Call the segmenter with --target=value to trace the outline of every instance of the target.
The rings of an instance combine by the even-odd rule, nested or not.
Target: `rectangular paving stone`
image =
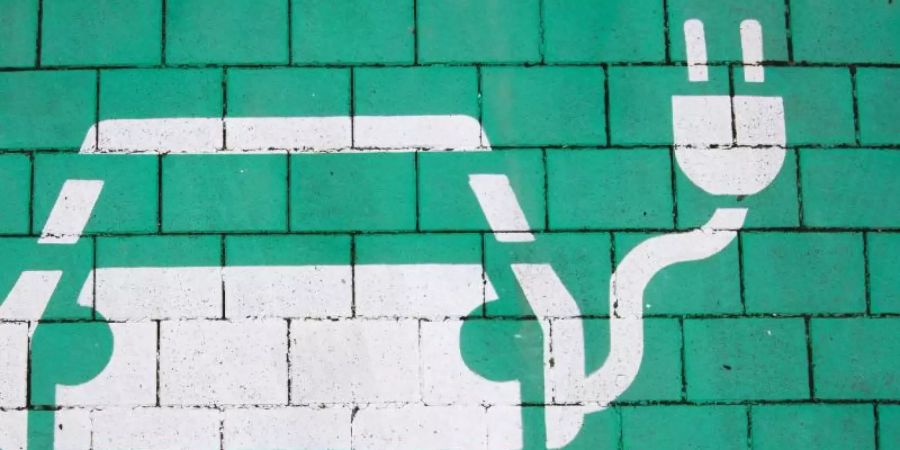
[[[251,408],[229,408],[224,411],[223,428],[223,448],[229,449],[274,448],[351,448],[351,419],[352,409],[344,406],[331,406],[325,407],[315,406],[313,407],[267,408],[263,407]]]
[[[691,319],[684,322],[685,367],[686,371],[687,399],[694,401],[787,400],[808,398],[807,353],[804,324],[802,319],[739,318],[735,319]]]
[[[218,231],[240,232],[255,231],[287,231],[287,219],[287,155],[230,154],[226,155],[170,155],[162,158],[162,231],[167,232]]]
[[[7,310],[3,312],[5,319],[29,321],[64,319],[91,319],[93,309],[77,304],[84,284],[90,281],[89,275],[94,265],[94,251],[92,239],[81,239],[77,244],[61,245],[38,244],[36,237],[2,237],[0,241],[0,255],[11,255],[0,260],[0,298],[5,303],[14,288],[25,290],[20,293],[26,293],[30,291],[27,284],[16,287],[19,282],[25,271],[61,272],[55,289],[47,296],[32,292],[23,297],[29,302],[23,305],[20,301],[14,312]],[[48,274],[38,278],[52,282],[56,277]],[[0,306],[13,307],[8,304]]]
[[[464,0],[449,2],[438,0],[423,0],[417,3],[418,44],[419,63],[460,63],[475,62],[490,63],[513,62],[536,62],[540,60],[540,9],[538,0],[491,0],[486,2],[474,0]]]
[[[222,71],[217,69],[131,69],[127,70],[101,70],[100,119],[135,119],[181,117],[222,117]],[[104,130],[100,129],[101,138]]]
[[[222,259],[222,244],[220,236],[155,236],[107,237],[97,238],[97,273],[95,283],[95,303],[100,316],[112,320],[130,320],[222,318],[222,279],[220,267]]]
[[[28,362],[29,327],[28,323],[0,323],[0,344],[4,350],[0,355],[0,407],[7,408],[21,408],[26,406]]]
[[[743,237],[743,268],[747,311],[753,313],[843,313],[866,312],[864,259],[862,236],[858,233],[745,233]]]
[[[666,401],[677,401],[682,397],[681,358],[681,328],[677,319],[661,318],[649,318],[644,320],[644,352],[639,372],[633,383],[622,395],[617,398],[615,402]],[[584,321],[585,342],[588,348],[585,365],[588,374],[600,369],[608,357],[610,327],[608,319],[590,319]],[[555,359],[560,360],[558,354],[554,353]],[[561,345],[554,345],[554,349],[558,349]]]
[[[736,2],[725,2],[714,0],[673,0],[668,3],[669,25],[669,37],[671,44],[672,61],[685,61],[686,57],[683,25],[686,20],[697,19],[703,21],[709,61],[742,61],[741,43],[739,31],[741,22],[747,19],[757,20],[763,28],[763,52],[765,61],[787,61],[787,46],[785,16],[785,3],[780,0],[756,0]]]
[[[599,68],[587,67],[490,67],[482,70],[483,123],[493,145],[603,145],[606,141],[605,129],[604,74]]]
[[[872,233],[867,236],[867,242],[871,304],[871,313],[900,313],[900,233]]]
[[[740,283],[738,244],[736,239],[720,252],[707,259],[669,266],[656,274],[644,290],[644,315],[675,314],[740,314],[742,310]],[[617,264],[621,263],[628,253],[639,244],[656,235],[644,233],[614,233],[614,239]]]
[[[824,450],[857,449],[875,449],[873,406],[864,404],[787,404],[783,405],[754,405],[751,410],[753,448],[812,448]]]
[[[42,3],[42,32],[41,65],[114,65],[157,64],[161,62],[162,48],[162,5],[159,0],[141,0],[135,1],[119,0],[99,2],[87,0],[47,0]]]
[[[463,115],[474,119],[479,117],[478,74],[474,68],[468,67],[433,67],[407,68],[354,68],[354,143],[356,147],[373,148],[397,147],[386,143],[406,142],[409,147],[429,147],[428,143],[441,140],[458,139],[463,132],[459,130],[457,135],[447,136],[443,132],[423,127],[410,129],[401,127],[393,128],[371,116]],[[465,140],[472,142],[471,148],[477,147],[481,136],[465,136]]]
[[[347,0],[327,2],[320,2],[313,0],[290,0],[292,4],[292,25],[293,61],[305,63],[367,64],[412,63],[414,59],[415,11],[413,0],[392,0],[375,3],[357,0]]]
[[[105,233],[154,232],[158,230],[158,170],[159,160],[156,156],[142,155],[89,155],[67,154],[37,154],[34,159],[35,171],[33,206],[35,211],[33,227],[36,233],[44,227],[66,181],[72,179],[101,180],[103,184],[96,204],[84,230],[84,234]]]
[[[470,176],[477,174],[501,174],[507,176],[511,187],[528,223],[528,230],[544,230],[545,209],[544,200],[544,170],[541,150],[523,150],[508,151],[452,153],[448,152],[423,152],[419,156],[420,229],[431,231],[475,230],[490,231],[490,226],[470,183]]]
[[[73,71],[34,72],[30,71],[0,73],[0,98],[5,99],[0,105],[0,123],[5,124],[0,130],[0,149],[78,149],[94,119],[96,104],[96,74],[92,71]]]
[[[893,318],[878,319],[860,318],[842,318],[840,319],[812,319],[810,333],[811,334],[815,396],[821,399],[896,399],[900,393],[900,381],[896,376],[900,362],[896,357],[900,350],[900,320]]]
[[[92,447],[97,450],[113,450],[127,448],[141,448],[149,450],[187,450],[201,448],[215,448],[220,446],[222,412],[216,409],[198,408],[140,408],[134,409],[111,408],[92,412],[91,419],[93,426]]]
[[[859,68],[856,75],[857,85],[857,97],[859,112],[860,139],[863,145],[888,145],[900,142],[900,129],[897,125],[896,119],[900,113],[900,70],[896,69],[868,68]]]
[[[893,445],[900,442],[900,405],[892,405],[880,404],[877,408],[879,419],[879,443],[881,449],[889,449]]]
[[[549,62],[579,63],[602,62],[661,62],[665,60],[665,31],[663,25],[663,9],[661,0],[616,1],[603,3],[602,7],[595,2],[588,0],[550,0],[543,3],[545,60]]]
[[[712,195],[703,190],[689,179],[679,165],[675,163],[675,189],[677,197],[677,228],[688,229],[702,226],[710,219],[717,208],[748,208],[743,229],[779,227],[789,228],[799,226],[798,188],[796,178],[796,150],[787,150],[782,168],[773,183],[758,193],[748,196]]]
[[[166,3],[166,62],[172,64],[283,64],[288,62],[288,4],[286,0],[234,0],[225,4],[212,0],[183,0]]]
[[[159,360],[159,397],[161,405],[198,406],[258,404],[273,404],[286,405],[288,401],[288,322],[280,319],[232,322],[220,321],[187,321],[165,322],[160,325]],[[247,361],[255,361],[251,366]]]
[[[35,65],[38,18],[38,0],[3,0],[0,4],[0,8],[3,12],[3,26],[0,30],[0,42],[5,43],[0,50],[0,67],[29,67]]]
[[[673,224],[670,159],[668,150],[640,149],[624,150],[551,150],[547,154],[549,228],[554,229],[592,229],[672,228]]]
[[[225,296],[225,316],[231,318],[260,317],[314,317],[347,316],[351,314],[352,293],[351,244],[349,236],[316,236],[245,235],[225,237],[225,267],[223,276]]]
[[[290,221],[292,231],[391,231],[414,230],[416,225],[414,155],[410,153],[390,154],[341,154],[297,155],[291,156]]]
[[[348,69],[308,68],[238,68],[227,70],[227,117],[300,117],[349,116],[350,106],[350,78]]]
[[[790,4],[791,12],[791,27],[795,60],[800,61],[842,63],[858,62],[873,63],[895,63],[900,57],[900,43],[897,38],[900,33],[900,12],[894,3],[878,0],[864,0],[851,3],[838,0],[792,0]]]
[[[746,409],[742,406],[717,405],[707,406],[677,405],[655,405],[653,406],[627,407],[622,408],[622,430],[624,447],[645,449],[658,448],[687,448],[702,450],[747,449],[747,426]]]
[[[495,300],[489,298],[485,308],[488,316],[535,316],[511,268],[511,264],[550,263],[583,315],[608,315],[610,310],[608,299],[609,295],[610,255],[610,241],[608,233],[562,233],[554,232],[536,234],[536,240],[531,243],[503,243],[489,235],[485,236],[485,269],[488,277],[499,298]]]
[[[0,218],[0,234],[23,234],[29,232],[29,213],[31,198],[31,188],[30,184],[31,164],[30,158],[26,155],[5,154],[0,156],[0,190],[5,193],[0,199],[0,208],[4,213]]]
[[[849,70],[845,68],[801,67],[766,67],[765,72],[765,83],[743,83],[744,77],[743,69],[738,67],[734,70],[735,95],[768,96],[783,96],[787,144],[792,145],[805,145],[852,144],[855,138],[852,88]]]
[[[803,220],[806,225],[816,227],[864,227],[868,228],[895,227],[900,221],[900,179],[896,175],[900,169],[900,152],[893,150],[859,149],[811,149],[800,151],[800,174],[803,208]]]
[[[609,69],[609,105],[610,139],[612,144],[621,145],[673,145],[673,130],[672,95],[728,95],[729,91],[728,71],[723,67],[709,67],[709,82],[697,83],[688,81],[688,70],[684,67],[664,67],[614,66]]]

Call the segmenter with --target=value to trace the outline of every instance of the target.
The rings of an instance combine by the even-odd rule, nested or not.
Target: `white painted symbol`
[[[79,422],[93,427],[94,448],[134,448],[148,443],[140,440],[174,428],[191,442],[165,444],[178,449],[216,441],[220,421],[241,423],[239,432],[225,426],[225,448],[264,446],[349,447],[351,416],[356,448],[474,448],[511,449],[523,446],[519,382],[486,380],[466,366],[459,345],[462,319],[497,294],[481,264],[360,264],[342,265],[96,268],[86,279],[77,302],[116,322],[110,326],[116,345],[110,362],[101,374],[85,385],[56,387],[59,407],[115,405]],[[512,264],[512,271],[540,324],[543,336],[547,448],[565,448],[581,430],[586,414],[603,410],[629,388],[638,373],[644,353],[643,314],[645,288],[658,272],[676,263],[701,260],[717,254],[735,239],[748,211],[743,208],[721,208],[700,229],[650,238],[628,253],[612,275],[609,286],[610,344],[605,364],[591,373],[585,372],[586,343],[579,306],[550,264]],[[260,118],[187,118],[104,120],[89,128],[80,153],[167,153],[491,150],[488,138],[477,121],[465,116],[391,116],[387,117]],[[783,162],[785,137],[782,97],[724,96],[676,96],[672,98],[675,153],[678,164],[692,182],[711,194],[747,195],[761,191],[775,178]],[[476,173],[469,176],[470,187],[497,241],[517,244],[536,240],[506,174]],[[63,187],[40,238],[40,244],[72,244],[78,241],[101,192],[102,180],[69,180]],[[60,271],[24,271],[0,309],[0,317],[31,321],[41,315],[60,278]],[[746,82],[764,81],[761,29],[757,21],[747,20],[740,25]],[[684,24],[690,81],[709,80],[703,23],[693,18]],[[147,320],[161,320],[159,368],[155,345],[147,345],[157,332]],[[302,431],[276,431],[299,420],[307,424]],[[70,421],[79,410],[63,410],[56,419]],[[245,404],[268,405],[266,410],[241,409]],[[155,391],[154,375],[158,370],[160,391]],[[218,409],[195,409],[212,403]],[[347,405],[362,405],[353,413]]]

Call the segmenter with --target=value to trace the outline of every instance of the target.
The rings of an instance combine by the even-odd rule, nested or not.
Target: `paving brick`
[[[16,311],[10,311],[11,306],[7,303],[2,314],[5,319],[32,321],[42,319],[89,319],[92,315],[91,308],[80,305],[76,302],[93,266],[93,243],[88,239],[83,239],[72,245],[48,245],[38,244],[36,238],[0,238],[0,254],[15,256],[2,259],[0,263],[0,298],[6,299],[22,277],[24,271],[61,272],[54,289],[47,294],[49,299],[32,291],[19,299],[27,299],[25,305],[19,304],[23,308]],[[52,281],[55,276],[47,278]],[[22,293],[28,292],[27,288]]]
[[[146,408],[128,409],[110,408],[92,412],[93,431],[92,448],[98,450],[113,450],[127,448],[151,450],[188,450],[202,448],[220,448],[220,427],[222,413],[215,409],[185,408]]]
[[[416,229],[414,155],[410,153],[394,154],[347,154],[299,155],[291,156],[291,189],[290,222],[292,231],[395,231]]]
[[[376,64],[399,63],[412,63],[414,59],[414,39],[415,33],[413,0],[392,0],[375,3],[357,0],[344,0],[328,2],[318,2],[314,0],[292,0],[293,61],[305,63]]]
[[[361,408],[354,419],[353,444],[361,448],[397,448],[401,447],[416,448],[486,448],[487,431],[484,408],[479,406],[455,406],[390,405]]]
[[[483,303],[485,286],[481,261],[481,242],[477,234],[416,234],[362,236],[357,239],[356,250],[354,287],[357,315],[365,317],[411,317],[430,318],[436,320],[448,317],[464,317],[476,310],[479,314]]]
[[[502,174],[507,176],[513,191],[531,230],[540,230],[544,228],[545,207],[544,202],[544,174],[541,150],[519,150],[507,152],[448,153],[420,153],[419,160],[420,228],[427,231],[455,230],[491,231],[484,212],[479,205],[478,199],[469,184],[471,174]]]
[[[643,62],[652,61],[661,62],[665,60],[665,32],[663,26],[663,9],[661,0],[618,1],[608,2],[601,7],[589,0],[551,0],[544,3],[544,41],[546,61],[551,62],[582,63],[599,62]]]
[[[351,448],[351,409],[343,406],[317,407],[265,408],[244,408],[226,409],[224,413],[223,449],[280,448]]]
[[[774,400],[804,399],[808,397],[807,354],[804,326],[802,319],[698,319],[686,320],[684,324],[685,362],[688,400],[701,401]]]
[[[35,65],[38,16],[38,0],[5,0],[0,3],[0,8],[3,12],[0,21],[3,25],[0,29],[0,42],[5,43],[0,51],[0,66],[11,67],[29,67]]]
[[[26,406],[26,392],[27,386],[29,325],[25,323],[0,323],[0,345],[4,350],[0,355],[0,407],[7,408],[21,408]]]
[[[30,368],[29,379],[30,405],[55,407],[58,394],[58,385],[71,386],[87,383],[103,372],[113,351],[113,335],[108,324],[100,322],[76,322],[72,323],[42,323],[37,326],[31,340]]]
[[[751,411],[753,448],[812,448],[826,450],[851,449],[875,449],[873,407],[869,405],[821,404],[794,404],[790,405],[763,405],[753,406]]]
[[[570,150],[548,151],[547,157],[549,225],[551,229],[575,229],[598,228],[604,229],[669,228],[673,226],[670,156],[667,150],[636,149],[632,150]]]
[[[408,141],[414,146],[423,145],[416,140],[425,140],[427,136],[421,136],[408,130],[386,128],[383,122],[368,119],[361,116],[408,115],[429,115],[442,114],[461,115],[478,118],[478,72],[471,67],[428,67],[424,68],[363,68],[354,70],[354,97],[355,115],[354,140],[356,147],[384,147],[383,142]],[[432,130],[417,130],[427,135],[437,134]],[[480,142],[481,135],[468,139]]]
[[[900,257],[900,233],[872,233],[867,236],[867,242],[871,304],[871,313],[900,313]]]
[[[582,314],[589,315],[609,315],[609,277],[611,273],[609,252],[610,240],[607,233],[554,233],[537,234],[536,241],[526,245],[500,242],[491,236],[486,237],[485,254],[486,271],[499,300],[488,299],[486,310],[487,316],[534,316],[533,312],[511,268],[513,263],[550,263],[558,276],[577,303]]]
[[[616,408],[611,408],[595,413],[584,416],[584,422],[581,430],[572,442],[566,448],[582,450],[601,448],[618,448],[622,429],[621,421],[621,412]],[[548,407],[543,411],[548,411],[554,408],[567,408],[567,406],[557,406],[555,407]],[[549,427],[556,427],[561,425],[549,422]],[[537,436],[532,442],[541,442]],[[526,430],[527,433],[538,434],[531,430]],[[531,408],[522,408],[527,412]]]
[[[767,67],[765,71],[765,83],[744,83],[743,69],[736,68],[734,74],[736,95],[783,96],[787,143],[791,145],[821,144],[852,144],[855,138],[852,96],[852,87],[849,70],[844,68],[800,67]]]
[[[166,232],[215,231],[285,231],[287,227],[287,155],[252,155],[171,155],[162,159],[162,229]]]
[[[162,47],[162,3],[158,0],[141,0],[135,1],[119,0],[99,2],[83,0],[49,0],[43,2],[41,64],[46,65],[108,65],[157,64],[161,61]]]
[[[735,240],[720,252],[707,259],[679,264],[665,268],[654,276],[644,291],[644,314],[738,314],[742,312],[738,247]],[[617,264],[621,262],[632,249],[654,235],[645,233],[615,233],[615,249]]]
[[[351,315],[352,291],[352,277],[350,265],[350,239],[346,236],[287,236],[248,235],[225,237],[226,267],[223,276],[225,295],[225,316],[231,318],[258,317],[314,317],[347,316]]]
[[[791,26],[795,60],[800,61],[842,63],[852,62],[895,63],[900,57],[900,45],[895,37],[900,33],[900,12],[892,3],[879,0],[868,0],[858,1],[851,4],[837,0],[792,0],[790,4],[791,10]]]
[[[879,438],[880,448],[884,450],[895,449],[897,444],[900,443],[900,405],[886,405],[882,404],[877,407],[879,422]]]
[[[796,174],[796,151],[788,150],[780,172],[773,182],[759,193],[749,196],[711,195],[689,180],[677,163],[675,174],[675,187],[678,208],[677,227],[683,229],[696,228],[706,223],[717,208],[748,208],[747,214],[743,229],[778,227],[795,227],[799,225],[799,210]]]
[[[885,399],[896,398],[900,393],[900,383],[897,378],[898,362],[896,356],[900,350],[900,328],[896,319],[845,318],[847,319],[813,319],[811,323],[811,333],[815,392],[816,398],[829,399]]]
[[[482,70],[483,114],[484,126],[494,145],[605,145],[604,75],[601,69],[590,67],[491,67]]]
[[[632,145],[669,145],[673,144],[671,96],[676,95],[727,95],[729,91],[727,69],[720,67],[709,67],[709,83],[693,83],[688,81],[688,70],[683,67],[616,67],[609,68],[609,105],[610,139],[613,144]]]
[[[27,421],[27,416],[28,412],[23,410],[4,410],[0,412],[0,427],[3,431],[0,435],[0,446],[5,449],[24,450],[28,448]]]
[[[106,407],[113,406],[153,406],[156,401],[157,379],[156,375],[157,341],[157,324],[150,322],[141,323],[112,323],[107,325],[114,336],[114,346],[109,362],[98,376],[84,384],[76,386],[57,386],[56,405],[77,407],[86,406]],[[71,327],[77,327],[84,324],[67,324]]]
[[[231,117],[295,117],[348,116],[350,109],[350,94],[349,69],[299,68],[269,68],[263,69],[253,68],[251,69],[229,69],[227,73],[227,115]]]
[[[0,234],[7,234],[27,233],[29,229],[29,214],[31,198],[31,188],[30,184],[31,164],[30,158],[26,155],[5,154],[0,156],[0,188],[5,193],[0,200],[0,210],[6,211],[4,215],[0,217]]]
[[[182,117],[222,117],[222,71],[215,69],[131,69],[101,71],[100,119],[136,119]],[[100,134],[102,139],[103,131],[101,126]]]
[[[857,233],[748,233],[743,236],[743,262],[747,311],[754,313],[840,313],[866,312],[864,260],[862,236]]]
[[[803,207],[803,218],[806,225],[822,227],[893,227],[900,222],[900,179],[896,175],[900,169],[900,152],[892,150],[859,149],[837,150],[815,150],[800,150],[800,173]]]
[[[222,313],[222,285],[219,267],[221,260],[221,239],[217,236],[146,236],[142,237],[98,238],[97,243],[97,265],[99,269],[96,278],[96,306],[99,312],[108,319],[119,320],[172,319],[195,318],[220,318]],[[183,271],[185,267],[194,269]]]
[[[182,0],[167,3],[166,20],[166,62],[172,64],[203,64],[208,63],[237,64],[288,63],[288,2],[284,0],[235,0],[225,4],[211,0]]]
[[[623,443],[625,448],[689,448],[697,450],[728,449],[747,449],[746,409],[742,406],[727,406],[721,405],[705,406],[658,405],[642,407],[628,407],[622,408]],[[650,428],[654,432],[647,432]]]
[[[895,119],[900,113],[900,70],[896,69],[860,68],[857,73],[857,92],[859,112],[860,141],[865,145],[894,144],[900,142],[900,131],[897,127]]]
[[[676,61],[686,61],[683,28],[684,21],[691,19],[699,19],[703,22],[707,45],[707,53],[710,61],[742,61],[739,30],[741,21],[753,18],[761,23],[763,30],[763,45],[765,61],[787,61],[787,44],[785,22],[785,3],[781,0],[756,0],[736,2],[725,2],[714,0],[673,0],[668,3],[669,23],[669,36],[671,43],[672,59]]]
[[[64,149],[79,148],[87,130],[94,121],[96,101],[96,75],[91,71],[74,71],[35,72],[12,72],[0,73],[0,95],[4,100],[0,107],[0,122],[5,123],[0,132],[0,149]]]
[[[160,401],[162,405],[201,406],[212,405],[271,404],[286,405],[288,400],[288,335],[287,322],[283,320],[260,320],[235,322],[213,321],[183,321],[162,323],[160,329],[159,371]]]
[[[471,0],[448,2],[437,0],[424,0],[417,3],[418,43],[419,61],[426,63],[446,62],[451,63],[478,62],[488,63],[511,62],[535,62],[540,60],[540,9],[538,0],[491,0],[486,2]]]
[[[616,401],[621,402],[650,401],[678,401],[682,395],[681,362],[681,329],[677,319],[649,318],[644,320],[644,352],[639,373],[633,383]],[[608,355],[610,327],[608,319],[590,319],[584,321],[585,340],[587,347],[585,367],[588,374],[602,368]],[[562,359],[559,349],[564,347],[554,342],[554,359],[558,361]]]
[[[34,160],[35,171],[34,190],[34,229],[36,233],[45,226],[65,182],[71,179],[101,180],[103,184],[98,200],[84,230],[85,234],[99,233],[154,232],[158,229],[158,182],[158,160],[155,156],[115,155],[37,154]]]
[[[418,323],[414,320],[346,320],[342,321],[293,321],[290,326],[291,404],[332,403],[352,403],[417,402],[420,397],[418,369]]]

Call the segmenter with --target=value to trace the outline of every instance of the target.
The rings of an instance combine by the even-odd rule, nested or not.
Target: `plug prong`
[[[763,53],[762,30],[761,24],[756,19],[748,19],[741,22],[740,30],[743,60],[743,68],[744,78],[746,82],[764,82],[765,79],[764,68],[761,64],[763,60]]]
[[[684,22],[684,35],[685,39],[689,81],[694,82],[708,81],[707,54],[706,43],[703,24],[699,19],[690,19]]]

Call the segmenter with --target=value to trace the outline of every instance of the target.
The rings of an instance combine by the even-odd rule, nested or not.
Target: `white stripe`
[[[296,150],[303,151],[326,151],[351,147],[351,121],[349,117],[275,117],[269,118],[247,117],[227,117],[225,121],[227,136],[227,150],[242,151]]]
[[[361,264],[355,266],[356,314],[363,317],[410,317],[438,319],[448,317],[464,317],[482,305],[484,294],[483,270],[481,264]]]
[[[48,218],[38,242],[42,244],[73,244],[77,243],[91,215],[104,183],[100,180],[67,180],[64,184]]]
[[[689,79],[690,82],[708,81],[707,53],[703,22],[697,19],[690,19],[684,22],[684,31]]]
[[[221,118],[158,118],[156,119],[118,119],[104,120],[98,123],[98,152],[109,152],[190,153],[211,153],[223,148],[223,123]],[[82,153],[92,152],[82,147]]]
[[[219,318],[221,314],[222,292],[222,267],[201,267],[171,267],[100,268],[96,270],[96,307],[98,313],[111,320],[183,319],[192,318]]]
[[[741,22],[740,27],[740,32],[744,67],[743,65],[744,78],[746,82],[764,82],[765,78],[764,72],[764,68],[760,65],[764,58],[763,54],[762,29],[760,24],[757,20],[749,19]]]
[[[0,319],[37,321],[41,319],[48,303],[62,275],[62,271],[24,271],[20,275],[12,289],[0,305]]]
[[[491,229],[496,233],[496,238],[502,242],[530,242],[534,240],[533,234],[529,233],[530,227],[506,175],[498,174],[474,174],[469,176],[469,183],[477,198]]]
[[[425,115],[421,116],[354,116],[354,137],[355,147],[379,149],[415,148],[436,149],[475,150],[482,146],[482,127],[476,119],[463,115]],[[490,146],[485,135],[484,147]]]

